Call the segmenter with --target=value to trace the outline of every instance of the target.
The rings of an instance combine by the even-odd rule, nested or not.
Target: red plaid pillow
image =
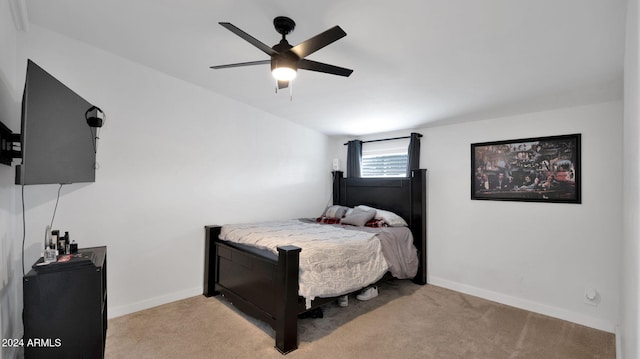
[[[365,226],[370,227],[376,228],[385,227],[387,226],[383,219],[376,219],[374,218],[365,224]]]
[[[341,219],[339,218],[320,217],[319,216],[316,220],[316,222],[320,223],[331,224],[340,224]]]

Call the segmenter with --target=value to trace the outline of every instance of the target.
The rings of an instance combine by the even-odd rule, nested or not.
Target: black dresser
[[[104,358],[107,324],[107,250],[104,246],[80,249],[77,255],[70,257],[58,256],[58,262],[42,265],[42,257],[23,278],[24,304],[23,316],[24,330],[23,346],[26,359],[37,358]]]

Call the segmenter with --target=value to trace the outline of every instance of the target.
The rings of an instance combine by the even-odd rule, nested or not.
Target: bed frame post
[[[298,285],[299,263],[299,255],[301,248],[294,246],[284,246],[278,248],[279,255],[276,285],[276,319],[275,323],[276,339],[276,347],[281,353],[286,354],[298,348],[297,318],[298,310]]]
[[[412,170],[411,187],[411,230],[414,236],[414,243],[417,249],[418,247],[419,263],[418,271],[413,281],[418,284],[427,284],[427,244],[426,201],[426,169],[419,169],[417,170]]]
[[[205,227],[205,250],[204,273],[203,295],[207,297],[215,296],[219,294],[215,289],[216,280],[218,276],[218,266],[217,259],[218,261],[216,241],[220,234],[221,230],[220,226],[210,225]]]
[[[333,179],[333,204],[337,204],[341,203],[341,199],[343,196],[342,194],[344,193],[343,186],[343,179],[344,179],[342,171],[332,171]]]

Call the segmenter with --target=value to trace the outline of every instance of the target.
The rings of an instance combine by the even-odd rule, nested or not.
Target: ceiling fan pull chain
[[[289,86],[288,86],[290,90],[290,102],[292,102],[293,85],[293,81],[290,81],[289,84]]]

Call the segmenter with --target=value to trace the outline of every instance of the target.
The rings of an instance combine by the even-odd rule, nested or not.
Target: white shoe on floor
[[[378,291],[377,286],[370,286],[370,287],[363,289],[361,293],[356,296],[357,299],[363,301],[369,300],[378,296]]]
[[[347,307],[348,305],[348,295],[344,295],[344,296],[339,297],[337,301],[338,305],[342,307]]]

